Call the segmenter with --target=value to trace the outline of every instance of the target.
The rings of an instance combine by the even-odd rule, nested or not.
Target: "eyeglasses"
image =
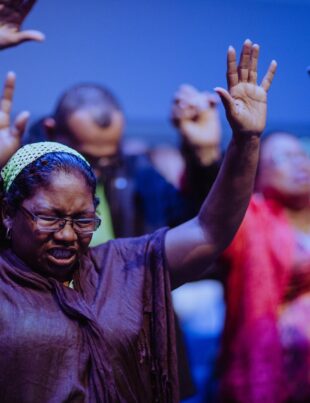
[[[52,216],[37,215],[31,212],[23,206],[20,206],[20,210],[28,215],[36,224],[38,229],[42,232],[50,233],[59,231],[64,228],[67,222],[71,223],[72,227],[77,234],[82,234],[84,235],[91,234],[97,230],[101,223],[101,219],[99,217],[89,218],[81,218],[77,219],[71,218],[63,218]]]

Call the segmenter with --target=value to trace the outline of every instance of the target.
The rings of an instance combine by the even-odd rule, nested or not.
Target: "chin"
[[[38,273],[47,278],[53,278],[58,281],[60,282],[64,282],[72,279],[72,276],[75,271],[77,267],[76,262],[77,264],[77,260],[72,263],[67,265],[60,265],[52,264],[51,262],[47,262],[41,266],[39,270],[37,270]]]

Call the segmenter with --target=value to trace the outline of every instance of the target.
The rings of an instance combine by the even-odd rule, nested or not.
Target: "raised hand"
[[[257,84],[257,69],[259,50],[258,44],[252,44],[251,40],[246,40],[243,45],[239,63],[237,67],[235,48],[230,46],[227,55],[227,79],[228,91],[223,88],[217,87],[215,90],[221,98],[225,108],[227,118],[235,136],[246,134],[249,135],[260,135],[265,128],[267,107],[267,92],[269,89],[276,70],[277,64],[273,59],[260,85]]]
[[[7,75],[4,85],[3,93],[0,102],[0,167],[3,167],[9,159],[21,145],[21,138],[25,129],[29,116],[29,112],[23,112],[18,115],[15,120],[13,125],[11,127],[11,122],[10,115],[12,107],[12,102],[14,93],[15,85],[15,74],[10,71]]]
[[[201,92],[192,86],[184,83],[179,89],[174,97],[171,114],[171,119],[173,123],[178,129],[185,143],[191,147],[197,158],[203,164],[207,164],[218,158],[219,154],[221,138],[221,126],[217,106],[219,99],[217,95],[206,92]]]
[[[40,32],[35,30],[31,30],[21,31],[21,25],[25,18],[32,8],[36,0],[0,0],[0,49],[4,49],[10,47],[15,46],[26,41],[40,41],[44,40],[44,34]]]

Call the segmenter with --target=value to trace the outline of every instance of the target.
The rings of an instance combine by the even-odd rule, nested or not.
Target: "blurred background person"
[[[190,204],[191,214],[199,210],[199,204],[208,193],[218,173],[222,159],[222,130],[218,108],[218,95],[204,91],[200,91],[191,85],[183,83],[176,92],[173,100],[171,112],[171,119],[179,134],[180,150],[183,159],[184,170],[180,172],[178,187]],[[173,292],[173,298],[175,309],[178,315],[188,348],[190,365],[197,389],[196,395],[184,401],[187,403],[196,403],[206,401],[210,402],[214,400],[216,395],[217,381],[215,374],[215,367],[218,353],[220,338],[223,327],[225,310],[222,285],[218,280],[202,280],[186,284]]]
[[[299,141],[294,135],[283,132],[274,132],[268,136],[262,144],[257,180],[257,192],[253,197],[242,225],[233,242],[224,255],[223,276],[227,309],[220,364],[220,401],[257,402],[305,402],[310,400],[310,334],[309,330],[310,304],[310,161]]]
[[[86,157],[96,171],[98,182],[98,196],[101,200],[105,200],[102,214],[109,230],[104,239],[109,239],[114,236],[121,237],[141,235],[155,230],[165,225],[174,226],[184,221],[184,216],[188,217],[185,199],[175,186],[167,181],[158,171],[154,169],[147,155],[148,145],[139,143],[139,147],[133,147],[127,142],[123,148],[123,134],[125,122],[125,117],[121,106],[115,95],[107,88],[97,84],[78,84],[65,91],[58,101],[53,114],[49,117],[41,119],[32,126],[27,139],[28,142],[37,141],[48,138],[53,141],[57,141],[76,149]]]
[[[284,132],[275,132],[268,134],[263,142],[257,179],[256,190],[242,227],[221,262],[222,268],[221,275],[214,277],[224,283],[227,308],[219,372],[221,397],[217,397],[216,382],[212,375],[217,354],[224,316],[224,303],[219,282],[202,281],[189,284],[174,292],[175,307],[180,316],[190,349],[193,368],[199,387],[200,395],[188,401],[201,401],[204,392],[206,401],[214,400],[251,402],[266,401],[276,402],[291,401],[307,401],[309,397],[309,355],[310,341],[306,317],[310,315],[309,307],[310,239],[310,162],[300,140],[294,135]],[[198,136],[200,145],[207,141],[207,131],[203,122],[203,115],[208,112],[207,104],[201,101],[206,94],[188,86],[185,91],[181,89],[181,97],[176,99],[172,115],[184,138]],[[211,154],[205,146],[206,158],[192,158],[192,169],[185,170],[185,191],[197,200],[207,193],[221,164],[220,137],[214,142],[210,141],[210,150],[215,149]],[[212,338],[217,335],[215,347],[212,352]],[[212,317],[217,319],[212,330]],[[202,180],[205,175],[209,180]]]

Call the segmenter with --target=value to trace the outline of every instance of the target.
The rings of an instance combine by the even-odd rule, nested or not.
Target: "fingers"
[[[238,69],[239,81],[246,82],[248,81],[249,75],[249,68],[251,60],[252,47],[252,43],[248,38],[244,43],[242,49],[239,62]]]
[[[257,84],[257,69],[259,54],[259,49],[260,49],[258,44],[254,44],[248,39],[244,42],[241,53],[238,68],[236,62],[236,53],[233,47],[230,46],[227,53],[227,82],[229,91],[233,86],[243,82],[246,83]],[[265,91],[268,91],[274,76],[276,69],[277,65],[275,61],[272,61],[266,74],[262,81],[261,86]]]
[[[179,88],[174,97],[174,103],[180,107],[183,108],[189,106],[187,105],[193,103],[193,100],[199,96],[200,92],[194,87],[188,84],[182,84]]]
[[[217,94],[213,94],[206,92],[205,93],[206,101],[207,101],[210,107],[210,108],[214,108],[219,104],[220,100],[219,96]]]
[[[14,72],[9,72],[5,80],[4,84],[3,93],[0,102],[0,110],[4,113],[9,115],[11,111],[12,107],[13,96],[14,94],[16,77]]]
[[[28,111],[23,111],[25,112],[21,112],[16,118],[12,127],[11,132],[15,137],[21,138],[25,130],[30,115]]]
[[[248,81],[251,83],[256,84],[257,82],[257,70],[259,51],[259,45],[255,44],[253,44],[251,51],[251,57],[249,69],[249,74]]]
[[[27,41],[36,41],[40,42],[44,41],[45,37],[45,36],[42,32],[34,30],[28,30],[26,31],[16,32],[14,36],[14,40],[16,44],[21,43]]]
[[[261,86],[266,92],[268,91],[270,87],[274,77],[277,67],[277,63],[275,60],[271,60],[273,61],[271,62],[267,72],[262,81]]]
[[[238,75],[236,59],[236,53],[235,49],[231,46],[229,46],[227,54],[227,75],[226,73],[227,79],[227,83],[228,89],[238,84]]]
[[[220,97],[224,106],[225,110],[227,114],[231,114],[233,111],[235,107],[234,101],[228,91],[223,88],[219,87],[215,87],[214,90]]]
[[[201,109],[205,109],[209,107],[215,107],[219,103],[219,99],[217,94],[213,94],[206,91],[199,91],[194,87],[188,84],[182,84],[178,90],[175,94],[174,99],[174,103],[178,105],[182,108],[191,105],[195,106]]]

